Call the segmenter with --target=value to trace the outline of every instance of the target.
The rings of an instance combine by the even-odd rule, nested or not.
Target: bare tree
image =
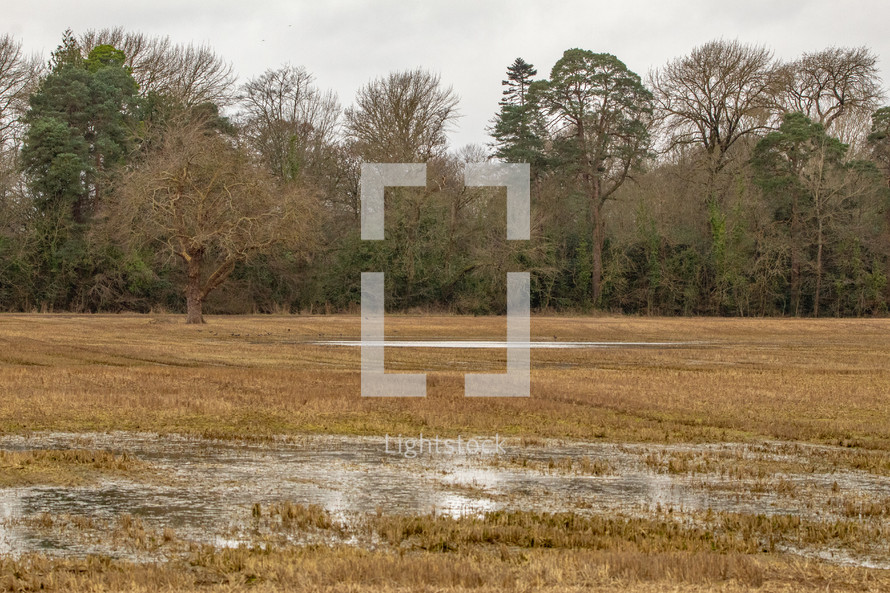
[[[832,47],[815,53],[806,53],[800,58],[783,66],[783,92],[781,96],[781,105],[788,112],[800,112],[829,130],[843,119],[850,117],[865,119],[876,109],[883,94],[877,63],[879,57],[866,47],[848,48]]]
[[[774,124],[776,94],[779,88],[777,66],[771,51],[761,46],[744,44],[738,41],[715,40],[693,49],[688,55],[673,60],[648,76],[656,98],[656,110],[662,150],[684,166],[666,169],[683,178],[682,195],[696,206],[691,218],[699,228],[698,232],[709,238],[710,256],[714,265],[713,283],[706,289],[714,303],[727,303],[732,278],[738,270],[733,268],[734,257],[725,232],[727,201],[737,199],[737,192],[732,191],[732,181],[746,164],[752,142],[759,134]]]
[[[354,106],[347,108],[345,112],[346,137],[353,143],[355,150],[367,160],[382,162],[403,162],[426,161],[443,153],[447,143],[446,132],[457,116],[458,98],[451,87],[442,87],[439,76],[421,69],[391,73],[386,77],[371,81],[358,91]]]
[[[692,145],[703,149],[708,156],[711,172],[715,174],[726,165],[728,153],[740,139],[766,129],[770,122],[777,86],[776,67],[771,51],[763,47],[743,44],[737,41],[715,40],[696,48],[687,56],[676,59],[649,75],[649,83],[654,91],[657,115],[663,131],[667,136],[666,149]]]
[[[116,225],[134,232],[139,237],[161,243],[168,253],[182,260],[187,276],[185,291],[188,308],[187,323],[203,323],[202,306],[207,296],[228,278],[236,264],[278,245],[286,245],[298,252],[304,252],[312,241],[318,213],[313,196],[294,185],[277,183],[264,168],[253,162],[246,151],[234,145],[231,139],[209,128],[206,122],[180,119],[169,124],[151,153],[123,180],[110,214]]]
[[[313,78],[304,68],[287,65],[277,69],[271,69],[243,84],[241,102],[242,108],[241,117],[248,140],[274,174],[284,180],[295,180],[307,170],[312,171],[319,177],[324,164],[334,158],[332,148],[335,143],[340,107],[336,97],[332,92],[321,92],[313,83]]]
[[[37,83],[41,69],[39,58],[35,56],[27,56],[23,53],[21,43],[9,35],[0,36],[0,146],[4,146],[19,137],[21,130],[20,116],[26,111],[28,96]]]
[[[177,102],[187,105],[196,105],[208,102],[221,106],[230,105],[234,100],[236,79],[231,65],[206,45],[176,44],[168,37],[151,37],[139,32],[132,32],[119,28],[90,30],[82,35],[80,41],[85,53],[100,44],[107,44],[123,51],[143,96],[153,92],[170,97]]]
[[[21,43],[9,35],[5,35],[0,38],[0,199],[4,199],[20,185],[22,180],[18,164],[19,145],[24,132],[22,117],[27,110],[28,97],[37,84],[41,70],[40,59],[36,56],[26,56],[22,51]]]

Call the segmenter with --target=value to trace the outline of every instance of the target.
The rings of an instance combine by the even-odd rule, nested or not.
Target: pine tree
[[[51,71],[30,98],[30,108],[25,119],[29,127],[22,151],[23,168],[29,179],[36,204],[43,212],[56,207],[68,209],[74,222],[85,223],[100,201],[108,184],[109,176],[127,154],[130,138],[129,121],[135,109],[137,86],[128,68],[124,66],[124,53],[110,46],[96,46],[85,60],[69,30],[50,60]]]
[[[130,149],[132,122],[136,108],[136,84],[130,72],[124,65],[123,53],[110,46],[97,46],[85,59],[74,36],[68,31],[50,60],[48,73],[31,96],[24,121],[28,127],[21,151],[21,165],[27,179],[36,215],[29,230],[33,250],[29,267],[34,280],[33,297],[45,306],[77,309],[88,308],[88,286],[102,283],[102,279],[114,274],[113,265],[99,261],[104,255],[93,250],[86,231],[100,203],[107,196],[112,182]]]
[[[503,97],[499,103],[500,110],[493,121],[490,133],[495,140],[493,144],[496,156],[508,162],[528,162],[536,169],[543,165],[542,142],[542,133],[543,119],[536,103],[529,98],[529,89],[537,72],[533,65],[518,57],[507,69],[507,79],[502,81],[502,85],[506,87],[503,91]]]
[[[537,70],[530,64],[526,62],[520,57],[515,60],[508,68],[507,72],[508,80],[502,80],[502,85],[508,87],[502,91],[504,96],[500,105],[510,104],[522,107],[526,105],[528,89],[533,79],[537,74]]]

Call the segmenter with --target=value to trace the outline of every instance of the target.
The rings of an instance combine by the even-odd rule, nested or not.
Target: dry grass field
[[[505,353],[499,350],[387,349],[387,369],[429,373],[427,399],[364,399],[360,397],[359,349],[314,342],[359,339],[359,318],[352,316],[211,317],[205,326],[187,326],[177,316],[0,315],[0,433],[140,431],[263,441],[277,435],[331,434],[499,434],[533,444],[549,439],[639,444],[641,464],[656,475],[688,475],[697,489],[756,501],[773,495],[791,508],[818,506],[807,519],[791,513],[683,512],[660,508],[645,515],[614,516],[595,512],[540,513],[517,509],[460,517],[372,513],[348,526],[318,507],[287,503],[244,510],[256,534],[250,546],[216,547],[190,541],[171,528],[130,516],[33,514],[19,519],[38,531],[71,540],[106,538],[118,549],[147,552],[160,560],[150,563],[109,556],[0,555],[0,591],[339,591],[352,593],[426,591],[626,591],[765,592],[890,590],[890,571],[799,554],[800,550],[829,550],[840,556],[890,558],[890,491],[862,492],[835,484],[809,488],[790,481],[793,475],[861,472],[879,482],[890,474],[890,320],[655,319],[615,317],[534,317],[532,341],[677,342],[675,346],[532,350],[532,396],[527,399],[464,399],[463,373],[504,369]],[[158,480],[154,467],[136,458],[88,448],[75,450],[0,451],[0,489],[42,483],[78,487],[101,479]],[[395,316],[387,317],[388,339],[504,339],[505,318]],[[496,465],[600,475],[613,471],[608,461],[568,467],[513,458],[491,461]],[[751,456],[728,450],[664,448],[662,443],[749,443]],[[319,533],[322,543],[295,546],[289,536]],[[794,442],[832,445],[798,451]]]
[[[532,340],[701,342],[683,347],[532,350],[532,396],[527,399],[471,399],[463,397],[463,374],[470,371],[495,371],[505,368],[504,350],[387,349],[387,370],[428,371],[428,398],[405,400],[360,398],[359,348],[313,345],[315,341],[359,338],[360,326],[357,316],[212,317],[205,326],[186,326],[178,316],[7,315],[0,317],[0,429],[4,432],[136,430],[253,438],[307,432],[366,434],[452,434],[463,432],[617,441],[662,442],[743,441],[754,438],[808,441],[890,451],[890,320],[681,319],[535,317],[532,322]],[[504,339],[505,318],[388,316],[387,338]]]
[[[80,530],[98,529],[124,549],[148,549],[168,559],[160,562],[138,563],[105,557],[63,559],[31,554],[15,558],[0,558],[0,589],[11,591],[323,591],[356,593],[426,591],[544,591],[554,593],[597,591],[644,593],[659,591],[788,592],[886,591],[890,584],[888,571],[834,565],[761,550],[761,538],[767,532],[781,538],[781,526],[758,518],[722,517],[721,532],[679,524],[668,517],[632,520],[622,518],[580,517],[571,513],[545,514],[511,511],[458,519],[430,516],[400,517],[376,516],[353,530],[335,523],[327,513],[317,508],[290,505],[254,512],[257,522],[273,522],[279,531],[337,531],[342,537],[375,538],[377,545],[287,546],[268,539],[251,547],[219,548],[180,541],[172,529],[154,530],[130,514],[109,522],[87,517],[35,517],[46,529],[63,528],[74,539]]]

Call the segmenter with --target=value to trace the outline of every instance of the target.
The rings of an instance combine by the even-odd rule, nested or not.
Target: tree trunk
[[[890,249],[890,207],[885,212],[885,228],[884,232],[885,240],[885,247]],[[885,278],[890,279],[890,257],[887,257],[885,261]],[[885,286],[885,296],[886,300],[890,301],[890,282],[887,282]],[[890,176],[888,176],[888,187],[890,187]]]
[[[791,308],[794,316],[799,316],[800,292],[800,265],[797,242],[798,238],[798,197],[794,191],[790,225],[790,244],[791,273],[790,278]]]
[[[604,234],[605,234],[599,183],[596,180],[593,185],[593,191],[591,209],[593,233],[592,256],[591,284],[593,305],[595,307],[599,304],[602,292],[603,260]]]
[[[204,320],[202,314],[203,294],[201,284],[201,260],[202,258],[200,254],[193,254],[187,263],[187,284],[186,288],[187,306],[187,324],[203,324]]]
[[[823,228],[822,219],[820,213],[818,223],[817,251],[816,264],[816,280],[814,302],[814,316],[819,317],[819,308],[821,296],[822,268],[823,244]]]

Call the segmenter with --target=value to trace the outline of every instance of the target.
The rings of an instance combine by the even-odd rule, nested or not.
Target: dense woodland
[[[767,48],[727,40],[712,41],[641,76],[611,54],[571,48],[546,72],[519,58],[506,68],[501,104],[492,106],[488,146],[449,147],[448,131],[459,115],[459,97],[438,75],[422,69],[385,74],[361,87],[348,107],[314,83],[312,74],[288,63],[244,82],[213,49],[117,29],[66,34],[48,61],[24,53],[20,39],[0,37],[0,309],[11,311],[187,311],[189,322],[202,322],[202,313],[350,311],[359,305],[361,271],[385,271],[388,308],[403,311],[504,312],[507,271],[530,271],[533,307],[541,311],[605,311],[638,314],[763,316],[858,316],[887,314],[890,282],[890,117],[874,54],[869,48],[832,47],[783,62]],[[463,187],[464,164],[492,159],[531,164],[532,240],[507,242],[504,189]],[[362,162],[426,162],[428,186],[386,190],[386,241],[360,241],[359,174]]]

